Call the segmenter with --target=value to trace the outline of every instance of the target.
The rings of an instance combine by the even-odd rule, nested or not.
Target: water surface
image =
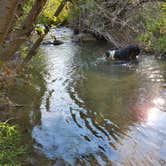
[[[50,45],[40,46],[44,53],[46,72],[44,78],[46,86],[43,97],[36,104],[36,108],[28,112],[27,121],[33,122],[27,127],[30,132],[33,139],[33,147],[37,153],[43,154],[48,160],[52,161],[50,165],[90,165],[141,166],[155,166],[166,165],[166,64],[157,61],[152,57],[141,57],[138,65],[133,66],[113,64],[102,59],[103,52],[111,46],[103,42],[88,43],[80,44],[71,42],[70,36],[72,32],[68,29],[56,30],[57,36],[66,43],[62,45],[56,46]],[[42,163],[38,162],[42,165],[48,165]],[[52,33],[56,33],[53,29]]]

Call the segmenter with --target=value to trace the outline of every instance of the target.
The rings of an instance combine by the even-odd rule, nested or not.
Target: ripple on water
[[[166,164],[166,132],[165,128],[166,114],[165,112],[166,108],[165,97],[166,99],[165,72],[165,67],[162,66],[151,57],[143,58],[138,65],[133,69],[108,63],[101,57],[104,51],[109,48],[107,45],[98,43],[77,45],[72,43],[68,37],[62,39],[67,41],[62,45],[57,47],[43,47],[47,58],[46,65],[50,77],[45,77],[47,88],[40,107],[41,115],[41,124],[33,127],[32,136],[35,140],[34,148],[43,153],[49,158],[53,160],[62,159],[67,163],[73,165],[115,165],[119,166],[124,165],[151,165],[158,166],[156,165]],[[65,28],[65,35],[71,34]],[[60,36],[61,31],[57,32]]]

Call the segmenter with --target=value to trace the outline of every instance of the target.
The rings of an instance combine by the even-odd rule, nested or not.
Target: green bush
[[[61,0],[48,0],[38,19],[38,23],[41,24],[47,24],[54,19],[56,18],[53,17],[56,10],[57,9],[61,2]],[[68,8],[67,6],[69,5],[66,5],[66,6],[60,14],[57,19],[56,22],[60,23],[62,22],[67,18],[68,14]]]
[[[6,123],[4,123],[0,122],[0,165],[11,166],[18,165],[16,166],[21,165],[21,162],[19,162],[19,158],[25,151],[24,147],[22,146],[20,146],[20,135],[17,129],[16,130],[16,126],[11,126]]]
[[[145,10],[146,16],[144,19],[145,19],[145,32],[140,35],[139,35],[138,39],[143,42],[147,47],[152,48],[156,51],[162,52],[163,51],[166,49],[166,2],[165,2],[161,4],[161,6],[153,11],[153,9],[151,10]]]

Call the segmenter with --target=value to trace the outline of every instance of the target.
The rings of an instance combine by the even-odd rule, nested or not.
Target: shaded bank
[[[11,125],[17,125],[19,131],[21,135],[20,142],[21,145],[24,145],[25,151],[20,159],[19,156],[21,155],[18,155],[19,160],[21,164],[30,164],[34,165],[37,164],[38,160],[41,156],[40,155],[35,153],[33,149],[33,140],[31,136],[32,127],[41,123],[41,117],[40,108],[42,96],[43,96],[46,89],[45,84],[44,76],[46,73],[44,62],[44,58],[41,50],[39,51],[40,57],[36,58],[34,58],[27,68],[24,68],[24,72],[20,75],[19,74],[16,78],[14,77],[7,86],[5,91],[4,92],[6,97],[10,100],[11,104],[10,104],[2,110],[1,108],[0,112],[1,116],[0,117],[0,121],[3,122],[7,120],[8,120]],[[44,163],[46,159],[42,156],[43,163]]]

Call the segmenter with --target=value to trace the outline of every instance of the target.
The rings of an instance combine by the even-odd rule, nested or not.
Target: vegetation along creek
[[[21,165],[46,166],[166,166],[166,160],[166,54],[165,50],[166,46],[166,3],[162,1],[115,1],[91,0],[87,1],[77,0],[70,1],[66,0],[40,0],[16,1],[0,0],[0,120],[0,166]],[[108,60],[105,56],[105,51],[126,48],[133,43],[141,50],[136,60],[120,61],[114,59],[116,54],[111,54],[113,60]]]

